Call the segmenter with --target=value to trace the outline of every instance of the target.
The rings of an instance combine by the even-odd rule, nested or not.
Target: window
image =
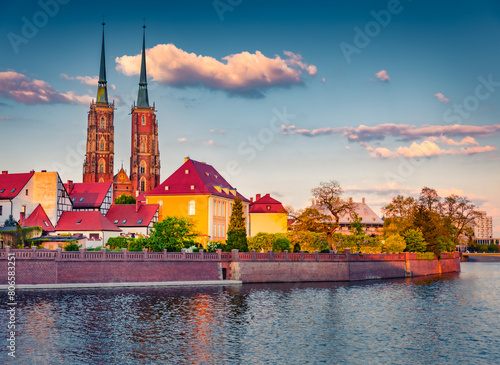
[[[104,139],[101,139],[99,145],[99,149],[100,151],[104,151],[105,147],[105,144]]]
[[[127,219],[124,219],[122,222],[122,224],[125,224],[127,221]]]
[[[72,197],[72,202],[75,202],[76,198],[75,196],[73,199]]]
[[[4,214],[3,213],[3,206],[0,206],[0,215]]]
[[[84,199],[84,197],[81,197],[79,200],[81,203]]]
[[[141,161],[140,168],[140,172],[141,174],[145,174],[146,170],[146,163],[143,161]]]
[[[165,186],[165,190],[169,190],[169,186]]]
[[[137,223],[138,224],[142,224],[143,220],[144,219],[139,219]]]
[[[269,212],[271,210],[271,206],[269,205],[267,205],[266,208]]]
[[[15,188],[11,190],[11,193],[14,193],[16,189]]]
[[[50,226],[48,224],[47,221],[43,220],[43,222],[47,228],[48,227]]]
[[[26,211],[26,207],[27,206],[23,205],[21,211],[21,212],[25,213]]]
[[[143,192],[145,191],[146,186],[146,182],[144,178],[142,178],[140,182],[140,191]]]
[[[189,170],[187,168],[185,171],[185,174],[189,174]]]
[[[101,117],[100,124],[100,128],[103,129],[105,128],[105,118],[103,117]]]
[[[105,163],[104,159],[101,159],[99,162],[99,173],[105,173]]]
[[[82,221],[82,219],[79,219],[77,222],[77,224],[80,224]]]
[[[1,189],[3,190],[0,190],[0,193],[2,193],[6,190],[5,189]]]
[[[29,194],[28,193],[28,189],[25,190],[25,195],[28,196]]]
[[[117,219],[112,223],[117,224],[119,221],[119,219]]]
[[[143,154],[145,151],[145,145],[143,141],[141,144],[141,145],[140,149]]]
[[[192,200],[189,202],[188,209],[188,215],[195,215],[195,202],[196,201]]]
[[[191,190],[194,190],[195,188],[194,184],[193,186],[192,184],[190,187]]]
[[[142,125],[145,126],[146,122],[145,121],[145,115],[142,115],[142,119],[141,117],[142,121]]]

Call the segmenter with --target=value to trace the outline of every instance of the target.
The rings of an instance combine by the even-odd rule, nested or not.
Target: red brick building
[[[113,182],[114,152],[114,103],[108,103],[105,58],[104,35],[104,28],[103,31],[100,70],[98,85],[97,100],[91,103],[88,117],[87,138],[86,152],[85,161],[83,167],[83,183],[100,182]]]
[[[145,29],[143,35],[142,59],[137,104],[133,106],[131,111],[132,117],[131,149],[130,170],[130,179],[132,183],[132,188],[134,192],[139,194],[150,191],[160,184],[160,167],[158,137],[158,128],[155,111],[155,106],[150,106],[148,97],[146,67],[145,36]]]
[[[119,197],[123,194],[127,196],[135,196],[135,191],[133,190],[132,183],[130,179],[125,171],[122,167],[118,173],[114,176],[113,185],[113,203]]]

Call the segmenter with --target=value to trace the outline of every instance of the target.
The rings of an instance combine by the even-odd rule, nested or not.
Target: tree
[[[348,214],[352,214],[354,205],[351,199],[342,199],[343,191],[338,181],[334,180],[326,182],[321,182],[319,187],[313,188],[311,191],[316,202],[319,207],[327,210],[331,215],[333,219],[333,226],[329,227],[331,233],[327,234],[327,238],[330,237],[329,240],[333,250],[336,251],[335,246],[331,240],[331,236],[339,227],[339,223],[341,216]]]
[[[13,217],[13,215],[9,215],[9,218],[4,222],[4,226],[7,227],[15,227],[17,223],[17,222]]]
[[[115,204],[121,205],[122,204],[134,204],[136,203],[136,199],[134,196],[126,195],[123,192],[120,196],[115,199]]]
[[[469,199],[452,194],[444,199],[442,206],[442,212],[449,222],[454,227],[453,232],[452,240],[455,244],[459,244],[459,237],[464,233],[466,233],[468,227],[473,223],[475,218],[478,216],[478,212],[475,210],[475,206]]]
[[[404,233],[404,239],[406,243],[406,251],[411,252],[425,252],[426,250],[426,243],[423,236],[422,231],[419,229],[410,229]]]
[[[246,225],[245,218],[243,214],[243,206],[241,198],[236,197],[231,211],[230,220],[227,233],[227,245],[233,249],[237,249],[242,252],[248,252],[248,246],[246,230]]]
[[[350,223],[350,228],[354,235],[364,235],[364,229],[363,231],[364,224],[360,223],[362,222],[362,217],[358,217],[360,216],[356,213],[353,213],[352,216],[353,220],[351,224]]]
[[[299,231],[322,232],[326,233],[326,237],[329,244],[332,249],[336,252],[336,243],[333,239],[333,235],[338,227],[338,222],[333,222],[330,216],[322,213],[317,209],[312,207],[308,207],[295,213],[291,212],[290,215],[295,219],[295,223],[293,227],[295,231]]]
[[[384,247],[384,251],[386,252],[390,252],[397,253],[403,252],[406,247],[406,243],[403,237],[402,237],[398,234],[394,234],[385,239]]]
[[[384,235],[388,236],[395,233],[402,234],[413,226],[413,219],[417,204],[413,197],[404,198],[401,194],[392,199],[392,202],[382,208],[385,217],[384,222]]]
[[[149,238],[145,240],[145,247],[152,249],[154,251],[161,251],[166,248],[169,251],[177,252],[184,248],[195,245],[195,239],[198,235],[194,230],[194,224],[190,219],[183,217],[173,217],[169,216],[160,222],[155,222]]]

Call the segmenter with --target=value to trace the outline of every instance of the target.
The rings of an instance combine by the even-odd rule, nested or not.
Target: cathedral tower
[[[133,105],[131,112],[132,118],[130,177],[133,191],[140,194],[151,190],[160,184],[160,167],[158,137],[158,128],[157,124],[154,104],[150,106],[148,97],[146,67],[145,36],[145,26],[143,26],[143,39],[141,69],[137,103]]]
[[[97,98],[96,102],[92,101],[88,117],[87,139],[85,160],[83,168],[83,182],[113,182],[114,146],[114,128],[113,124],[114,112],[114,101],[111,105],[108,101],[105,60],[104,31],[104,27],[105,23],[103,23],[103,30],[100,69],[98,84]]]

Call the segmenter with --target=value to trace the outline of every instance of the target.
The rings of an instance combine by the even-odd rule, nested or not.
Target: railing
[[[6,260],[8,256],[14,253],[16,259],[27,259],[69,261],[209,261],[216,262],[249,261],[310,262],[369,261],[401,261],[418,259],[417,253],[386,253],[364,254],[351,254],[347,248],[343,254],[338,254],[331,251],[327,253],[313,253],[301,252],[297,253],[281,252],[258,252],[254,250],[250,252],[240,252],[236,250],[229,252],[222,252],[218,250],[214,252],[188,252],[184,249],[180,252],[150,252],[145,249],[141,252],[130,252],[123,248],[121,252],[101,250],[102,251],[87,251],[83,249],[76,251],[63,251],[59,248],[55,250],[35,249],[12,249],[8,247],[0,251],[0,260]],[[441,259],[453,259],[459,257],[459,252],[452,253],[441,253]]]

